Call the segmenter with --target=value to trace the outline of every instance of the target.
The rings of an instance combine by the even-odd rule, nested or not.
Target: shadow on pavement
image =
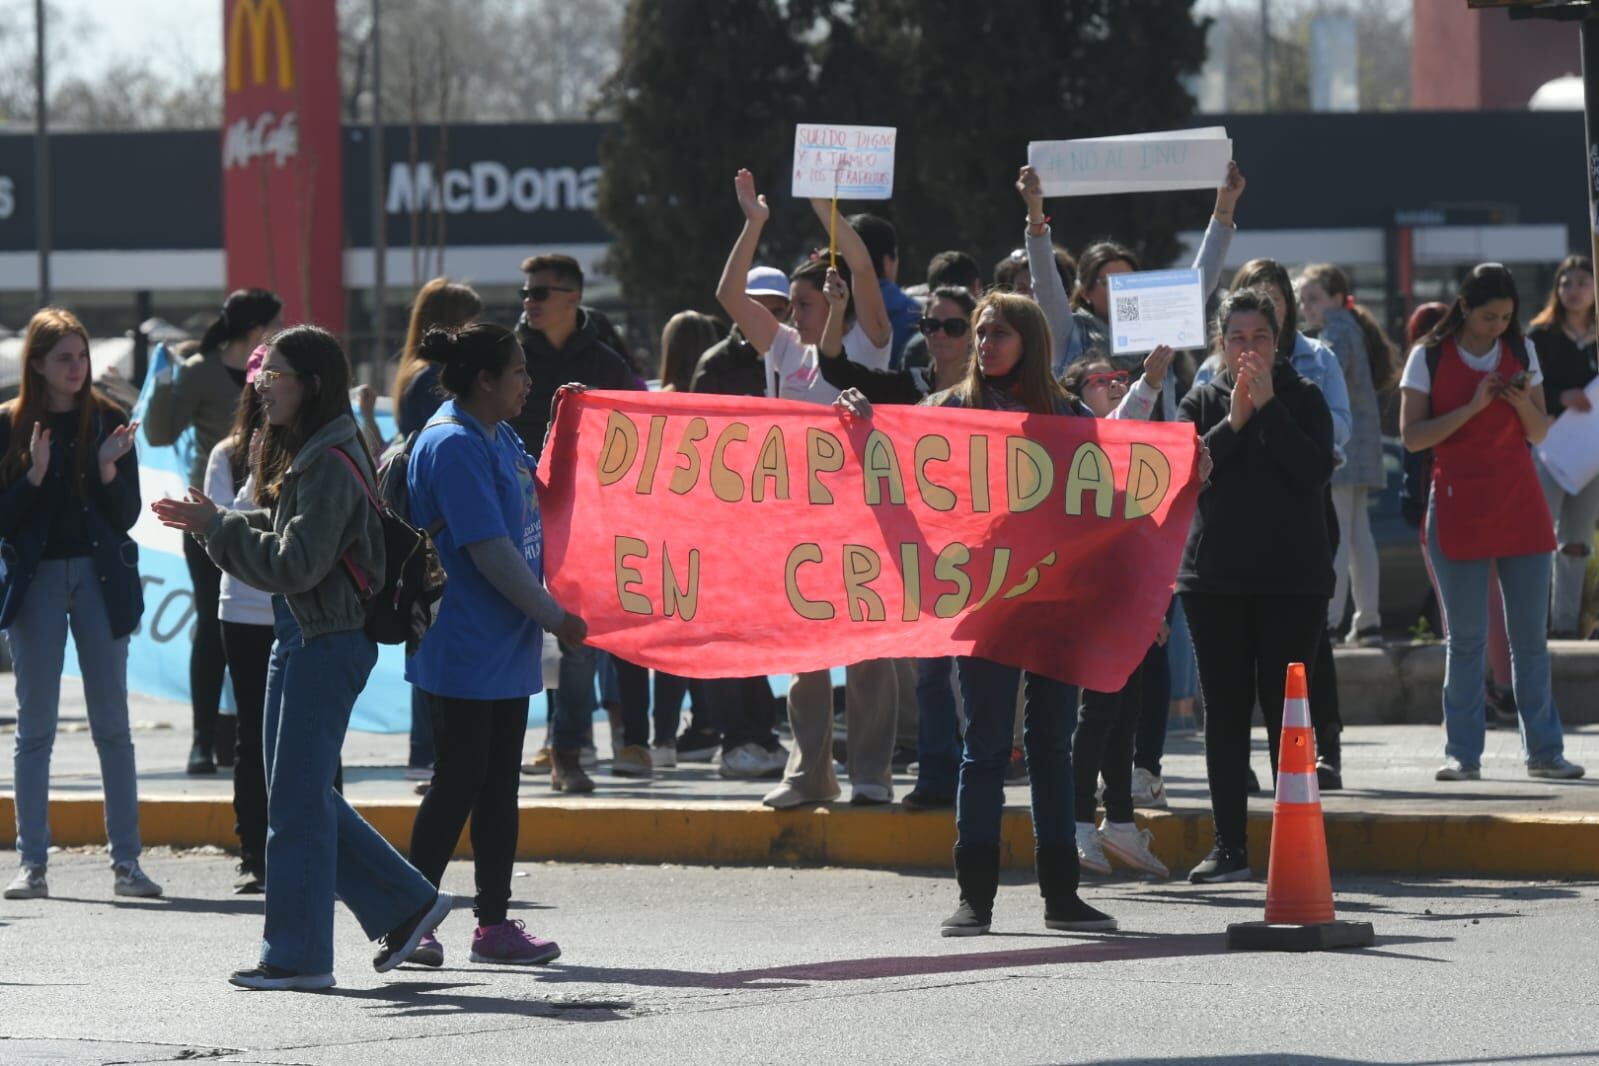
[[[1392,1063],[1392,1059],[1372,1060],[1330,1056],[1283,1053],[1259,1053],[1185,1057],[1182,1062],[1202,1064],[1212,1063],[1233,1066],[1375,1066],[1379,1063]],[[1599,1048],[1584,1052],[1577,1051],[1552,1053],[1517,1054],[1504,1056],[1459,1057],[1410,1060],[1404,1066],[1473,1066],[1500,1063],[1529,1063],[1541,1061],[1589,1061],[1599,1056]],[[1152,1066],[1173,1061],[1166,1057],[1084,1060],[1076,1066]]]
[[[603,1022],[624,1020],[633,1005],[631,1001],[593,998],[551,999],[528,999],[489,995],[471,995],[457,990],[485,987],[479,983],[416,982],[389,984],[369,989],[331,989],[313,994],[356,1000],[370,1000],[388,1017],[428,1017],[494,1014],[534,1018],[559,1018],[577,1022]]]
[[[105,898],[86,898],[52,895],[50,899],[56,902],[87,904],[98,906],[110,906],[121,909],[139,909],[180,913],[196,913],[226,915],[238,914],[260,916],[264,914],[263,896],[205,898],[166,896],[150,899],[140,899],[113,897]]]

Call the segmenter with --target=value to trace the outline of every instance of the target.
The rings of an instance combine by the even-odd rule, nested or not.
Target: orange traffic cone
[[[1316,771],[1315,737],[1310,718],[1305,666],[1297,662],[1288,666],[1277,778],[1264,922],[1233,924],[1228,929],[1229,947],[1241,949],[1306,951],[1373,944],[1375,935],[1371,924],[1335,921],[1324,823]]]

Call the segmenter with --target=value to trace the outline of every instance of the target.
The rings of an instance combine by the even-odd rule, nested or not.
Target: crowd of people
[[[1323,789],[1343,784],[1334,644],[1380,645],[1378,564],[1367,502],[1384,484],[1381,395],[1398,386],[1409,507],[1442,607],[1447,657],[1443,782],[1479,778],[1485,728],[1508,709],[1520,718],[1528,775],[1547,780],[1583,775],[1564,755],[1547,638],[1577,636],[1582,584],[1599,514],[1599,481],[1568,494],[1532,453],[1562,409],[1587,410],[1596,367],[1593,263],[1572,255],[1526,332],[1514,279],[1497,263],[1473,268],[1451,303],[1417,308],[1404,361],[1338,266],[1253,259],[1236,272],[1216,311],[1210,353],[1117,353],[1109,343],[1109,278],[1140,268],[1129,246],[1102,239],[1075,256],[1055,245],[1038,175],[1023,167],[1015,184],[1024,214],[1022,245],[985,276],[966,252],[934,255],[923,286],[901,289],[898,235],[887,220],[813,201],[823,247],[788,273],[757,262],[771,211],[748,170],[732,183],[743,226],[713,292],[730,325],[697,310],[672,315],[660,341],[659,389],[813,402],[863,420],[883,403],[1189,423],[1200,439],[1202,491],[1165,619],[1122,689],[1099,693],[979,657],[902,657],[845,664],[843,767],[855,806],[894,803],[894,771],[917,764],[905,808],[955,811],[958,906],[940,929],[948,937],[988,932],[998,883],[1004,786],[1028,785],[1046,927],[1106,931],[1117,923],[1080,895],[1083,872],[1169,876],[1134,811],[1167,804],[1160,768],[1169,717],[1201,702],[1215,847],[1187,876],[1198,884],[1250,877],[1245,821],[1255,707],[1264,714],[1274,771],[1287,664],[1307,664]],[[791,748],[779,742],[779,704],[766,677],[691,680],[647,669],[589,645],[586,624],[549,594],[535,471],[558,388],[648,389],[606,317],[584,303],[584,273],[572,258],[541,254],[522,262],[521,312],[512,329],[483,320],[485,301],[469,287],[440,277],[418,292],[394,384],[395,438],[384,441],[337,338],[313,325],[283,325],[281,300],[259,289],[232,293],[194,352],[154,381],[143,429],[159,445],[192,429],[198,446],[186,499],[153,501],[160,522],[181,531],[195,598],[190,774],[232,764],[242,893],[265,893],[266,929],[259,963],[231,977],[247,989],[310,989],[332,985],[334,894],[378,944],[375,968],[445,962],[436,930],[454,902],[437,887],[469,820],[476,885],[472,961],[539,965],[561,950],[508,916],[522,777],[545,775],[556,792],[594,792],[594,712],[608,711],[615,775],[642,779],[696,761],[729,778],[772,779],[763,803],[778,810],[839,801],[831,672],[794,674],[784,699]],[[47,897],[49,763],[67,632],[76,640],[102,773],[115,893],[154,897],[162,891],[140,868],[137,791],[126,695],[127,640],[144,609],[132,528],[141,511],[133,422],[93,389],[88,333],[68,311],[42,309],[27,327],[21,395],[0,411],[0,620],[13,649],[19,710],[15,757],[19,870],[5,898]],[[423,794],[406,855],[391,847],[341,796],[340,751],[352,708],[377,658],[367,604],[388,570],[394,507],[432,542],[447,580],[433,625],[406,649],[412,716],[409,770]],[[1220,287],[1245,178],[1230,166],[1194,261],[1207,296]],[[546,742],[523,761],[530,698],[551,684]],[[225,669],[233,684],[237,734],[218,711]]]

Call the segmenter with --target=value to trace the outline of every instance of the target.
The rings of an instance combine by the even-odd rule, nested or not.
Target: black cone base
[[[1373,946],[1375,939],[1372,923],[1362,922],[1335,921],[1328,923],[1307,925],[1275,924],[1260,922],[1235,923],[1228,926],[1227,933],[1228,946],[1230,950],[1306,952]]]

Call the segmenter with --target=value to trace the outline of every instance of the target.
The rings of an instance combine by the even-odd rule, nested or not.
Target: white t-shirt
[[[820,354],[816,345],[804,345],[795,327],[784,325],[778,327],[771,346],[765,355],[767,396],[830,405],[840,393],[822,377],[819,364]],[[886,369],[890,363],[891,345],[874,346],[857,323],[843,337],[843,349],[851,360],[876,369]],[[775,375],[777,392],[772,393]]]
[[[1403,370],[1400,384],[1402,388],[1410,389],[1430,395],[1431,387],[1431,377],[1427,364],[1425,347],[1418,345],[1409,353]],[[1456,340],[1457,347],[1464,362],[1472,369],[1478,372],[1487,372],[1493,369],[1499,358],[1500,345],[1497,340],[1488,353],[1480,355],[1470,352]],[[1523,338],[1527,360],[1529,385],[1538,385],[1544,381],[1535,348]]]
[[[270,594],[245,584],[224,571],[221,577],[218,614],[222,621],[254,625],[270,626],[275,623]],[[234,495],[231,465],[231,450],[225,438],[214,447],[208,459],[204,492],[218,507],[243,510],[257,509],[258,505],[254,497],[253,473]]]

